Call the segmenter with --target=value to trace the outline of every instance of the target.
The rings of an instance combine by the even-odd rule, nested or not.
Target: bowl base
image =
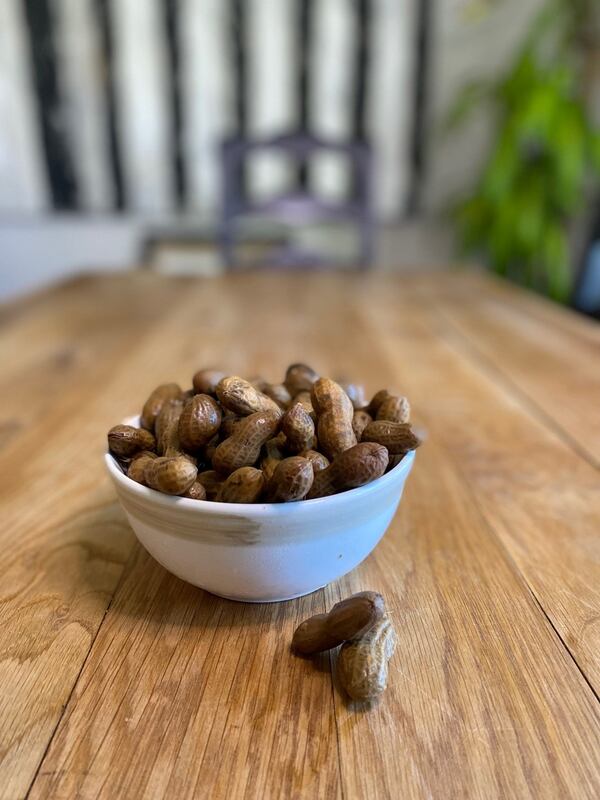
[[[250,599],[238,596],[230,596],[207,590],[209,593],[221,598],[236,602],[257,604],[266,603],[272,603],[283,602],[303,597],[325,588],[329,584],[325,584],[322,586],[308,591],[295,594],[288,596],[264,599]]]

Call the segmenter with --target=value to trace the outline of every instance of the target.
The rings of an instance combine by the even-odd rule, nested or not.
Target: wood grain
[[[589,462],[597,442],[592,428],[586,451],[572,445],[580,435],[569,416],[561,423],[558,404],[542,406],[537,394],[556,385],[552,374],[525,385],[519,374],[518,339],[545,358],[522,320],[513,344],[477,349],[469,304],[485,309],[500,289],[475,276],[450,279],[320,275],[244,275],[205,281],[170,281],[147,273],[81,281],[0,314],[0,354],[8,358],[0,386],[12,394],[0,423],[14,417],[22,422],[0,449],[0,498],[3,504],[2,625],[0,629],[0,797],[64,798],[128,797],[470,797],[595,798],[600,792],[598,704],[588,682],[598,688],[598,546],[600,478]],[[417,422],[429,431],[400,511],[379,548],[358,570],[320,593],[282,604],[252,606],[219,600],[170,576],[135,544],[103,475],[101,458],[106,428],[140,406],[154,384],[167,379],[188,383],[195,368],[215,363],[235,373],[279,376],[289,362],[306,360],[325,374],[345,374],[364,379],[371,392],[389,382],[410,394]],[[400,637],[385,698],[371,710],[349,706],[332,681],[327,654],[314,662],[293,657],[287,650],[296,622],[360,588],[384,591]],[[593,414],[587,344],[594,334],[562,312],[551,312],[570,345],[581,414]],[[77,350],[66,370],[51,361],[61,348]]]

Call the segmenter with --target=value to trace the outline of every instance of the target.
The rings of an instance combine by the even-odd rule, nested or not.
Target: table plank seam
[[[562,650],[564,650],[591,691],[596,701],[600,702],[600,697],[566,641],[562,636],[543,606],[541,601],[532,585],[524,572],[519,566],[497,531],[493,523],[487,518],[477,494],[473,490],[471,494],[481,520],[489,534],[494,538],[500,552],[513,573],[517,582],[521,582],[526,592],[530,596],[545,618],[556,637],[557,643]],[[468,477],[454,458],[450,448],[442,443],[443,449],[450,453],[450,457],[465,484],[469,486]]]
[[[121,574],[107,605],[102,619],[90,641],[90,644],[79,670],[74,680],[68,696],[65,701],[61,712],[58,716],[54,727],[51,734],[48,738],[46,745],[24,796],[25,800],[29,798],[48,753],[69,706],[73,695],[79,683],[82,674],[100,632],[107,619],[108,613],[120,587],[125,579],[129,571],[131,563],[137,555],[138,548],[134,546],[132,552],[124,566]]]
[[[438,311],[443,317],[448,326],[447,331],[454,335],[454,340],[465,358],[484,372],[484,374],[500,386],[514,398],[528,415],[534,418],[553,433],[577,455],[582,458],[594,468],[600,471],[600,462],[567,431],[559,422],[547,412],[517,383],[496,363],[490,360],[477,346],[456,324],[443,305],[437,305]]]

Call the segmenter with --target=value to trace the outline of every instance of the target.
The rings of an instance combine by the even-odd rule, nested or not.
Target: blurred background
[[[256,266],[389,270],[441,268],[468,260],[592,314],[600,310],[600,20],[597,0],[1,0],[0,13],[0,299],[6,299],[84,270],[153,269],[168,273],[209,275]]]

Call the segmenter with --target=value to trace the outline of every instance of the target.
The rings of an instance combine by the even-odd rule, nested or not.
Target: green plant
[[[491,105],[496,121],[497,137],[480,179],[471,195],[460,202],[455,211],[462,243],[466,251],[478,251],[495,271],[564,302],[570,296],[572,272],[569,249],[569,226],[575,215],[582,210],[590,183],[600,175],[600,132],[593,127],[586,112],[586,58],[590,47],[598,47],[593,35],[594,22],[597,15],[596,0],[551,0],[535,21],[508,74],[491,83],[478,82],[468,85],[454,103],[448,122],[452,129],[484,101]]]

